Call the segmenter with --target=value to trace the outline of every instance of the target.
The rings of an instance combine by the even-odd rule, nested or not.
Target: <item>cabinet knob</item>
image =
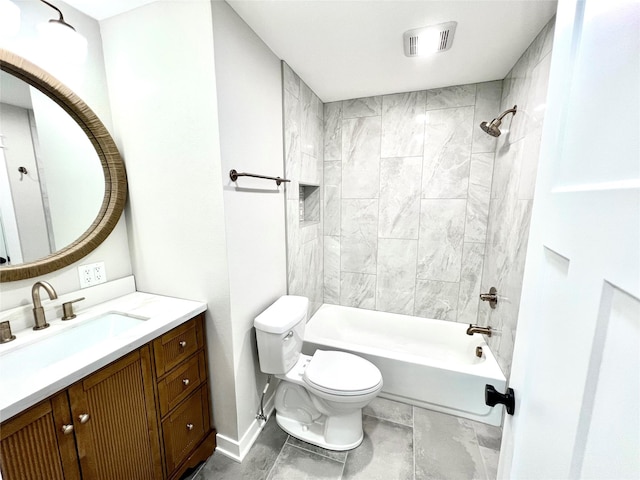
[[[185,385],[183,386],[188,386],[190,384],[190,380],[187,378],[186,378],[182,380],[182,383]]]
[[[179,346],[182,348],[185,348],[187,344],[188,343],[184,340],[179,342]]]
[[[88,422],[90,418],[90,415],[87,413],[83,413],[85,414],[80,414],[78,418],[81,424],[84,424]]]
[[[72,424],[66,424],[62,426],[62,430],[63,434],[67,435],[72,433],[74,429],[74,428]]]
[[[189,423],[186,426],[187,430],[191,431],[192,429],[193,431],[194,425],[190,423]]]

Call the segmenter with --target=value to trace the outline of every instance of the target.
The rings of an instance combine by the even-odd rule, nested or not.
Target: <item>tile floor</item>
[[[501,436],[500,428],[383,399],[378,397],[364,411],[364,426],[365,438],[360,446],[348,452],[333,452],[306,443],[289,436],[277,426],[274,414],[241,465],[220,454],[214,454],[190,480],[300,480],[305,479],[360,480],[495,479]]]

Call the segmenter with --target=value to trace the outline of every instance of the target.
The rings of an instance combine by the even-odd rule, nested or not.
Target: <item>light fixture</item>
[[[20,10],[18,6],[10,0],[0,0],[0,38],[4,39],[16,36],[20,28]]]
[[[403,34],[404,54],[409,57],[430,55],[431,54],[448,50],[452,45],[455,32],[458,22],[452,21],[448,22],[410,30]]]
[[[58,50],[58,54],[78,60],[84,60],[87,52],[87,41],[82,35],[78,33],[74,27],[64,20],[61,10],[46,0],[39,0],[43,3],[54,9],[59,15],[59,19],[51,19],[45,24],[41,24],[39,27],[41,34],[44,38],[47,45],[53,50]]]

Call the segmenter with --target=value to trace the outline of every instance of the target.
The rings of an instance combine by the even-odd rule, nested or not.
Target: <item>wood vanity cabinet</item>
[[[0,426],[0,456],[3,480],[55,479],[176,479],[186,471],[211,455],[215,447],[215,430],[211,429],[208,381],[204,343],[204,315],[201,314],[135,351],[128,354],[6,422]]]
[[[204,330],[204,313],[179,326],[153,341],[154,363],[157,392],[158,415],[161,432],[164,463],[167,478],[172,480],[180,477],[188,468],[193,467],[210,456],[215,448],[215,430],[211,429],[209,392]]]
[[[3,480],[18,479],[22,480],[39,479],[62,480],[75,480],[81,478],[77,456],[74,435],[69,432],[68,427],[72,426],[71,417],[66,390],[40,403],[1,425],[0,430],[0,455]],[[67,428],[68,434],[63,433],[63,427]]]

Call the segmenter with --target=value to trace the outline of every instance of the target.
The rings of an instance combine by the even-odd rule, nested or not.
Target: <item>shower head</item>
[[[495,119],[489,123],[485,121],[481,122],[480,126],[483,131],[490,135],[494,137],[496,137],[500,136],[501,132],[499,128],[498,129],[500,122],[496,122],[496,119]]]
[[[499,128],[501,124],[503,117],[509,113],[515,114],[517,110],[517,105],[513,105],[515,106],[511,109],[507,110],[501,114],[498,118],[493,119],[492,121],[488,123],[485,121],[481,122],[480,126],[482,130],[493,137],[497,137],[501,135],[501,132]]]

